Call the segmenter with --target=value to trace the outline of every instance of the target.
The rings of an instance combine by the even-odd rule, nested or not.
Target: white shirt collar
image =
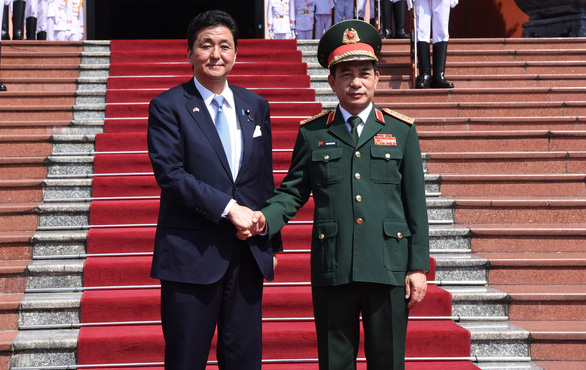
[[[358,114],[358,115],[362,120],[364,124],[367,120],[373,108],[373,103],[371,102],[367,108]],[[342,115],[344,119],[344,122],[347,122],[348,120],[352,115],[340,105],[339,104],[339,108]]]
[[[195,85],[201,96],[207,106],[211,106],[213,97],[216,95],[206,88],[199,82],[195,76],[193,78]],[[225,104],[227,104],[230,109],[235,109],[234,95],[227,82],[226,81],[226,85],[221,94],[225,100]]]

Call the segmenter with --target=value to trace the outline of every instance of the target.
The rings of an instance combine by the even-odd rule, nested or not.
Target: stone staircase
[[[433,257],[437,263],[436,283],[452,293],[452,319],[472,332],[472,357],[482,369],[513,368],[579,369],[585,366],[584,288],[585,192],[586,163],[585,122],[586,39],[520,39],[480,40],[451,40],[446,74],[457,86],[451,90],[408,90],[410,67],[407,43],[385,40],[380,66],[382,76],[375,98],[376,103],[416,118],[424,154]],[[0,369],[12,369],[75,365],[87,231],[79,226],[88,224],[95,134],[101,132],[106,109],[105,93],[109,59],[108,42],[61,43],[3,42],[2,77],[9,91],[0,95],[0,259],[1,304]],[[315,59],[316,41],[299,42],[318,99],[326,109],[335,107],[335,99],[327,85],[327,76]],[[276,151],[275,161],[287,161],[286,156]]]

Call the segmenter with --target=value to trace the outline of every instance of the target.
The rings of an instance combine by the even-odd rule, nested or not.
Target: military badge
[[[374,141],[375,145],[397,146],[396,139],[396,138],[389,134],[379,134],[374,137]]]

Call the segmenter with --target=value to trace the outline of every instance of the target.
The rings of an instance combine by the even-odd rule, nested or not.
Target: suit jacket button
[[[361,195],[357,195],[355,198],[357,202],[361,202],[362,198]]]
[[[361,177],[360,173],[356,173],[355,176],[356,179],[360,179]]]
[[[360,225],[361,224],[364,222],[362,218],[358,218],[356,221],[356,223]]]
[[[319,234],[319,239],[322,240],[325,238],[325,235],[322,233]]]
[[[356,150],[355,155],[357,158],[360,158],[361,154],[358,150],[357,152]]]

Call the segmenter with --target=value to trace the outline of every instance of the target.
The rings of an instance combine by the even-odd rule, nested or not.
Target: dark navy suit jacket
[[[242,242],[235,237],[236,229],[230,221],[220,216],[231,198],[253,210],[260,210],[274,190],[269,104],[267,100],[246,89],[230,85],[234,95],[236,114],[242,129],[243,150],[242,161],[237,178],[233,179],[221,142],[213,122],[202,98],[192,79],[159,95],[152,100],[149,107],[148,136],[148,150],[157,182],[162,189],[151,276],[157,279],[196,284],[210,284],[219,281],[227,270],[233,248],[249,247],[265,279],[273,281],[273,251],[283,250],[280,237],[266,241],[267,237],[257,236]]]

